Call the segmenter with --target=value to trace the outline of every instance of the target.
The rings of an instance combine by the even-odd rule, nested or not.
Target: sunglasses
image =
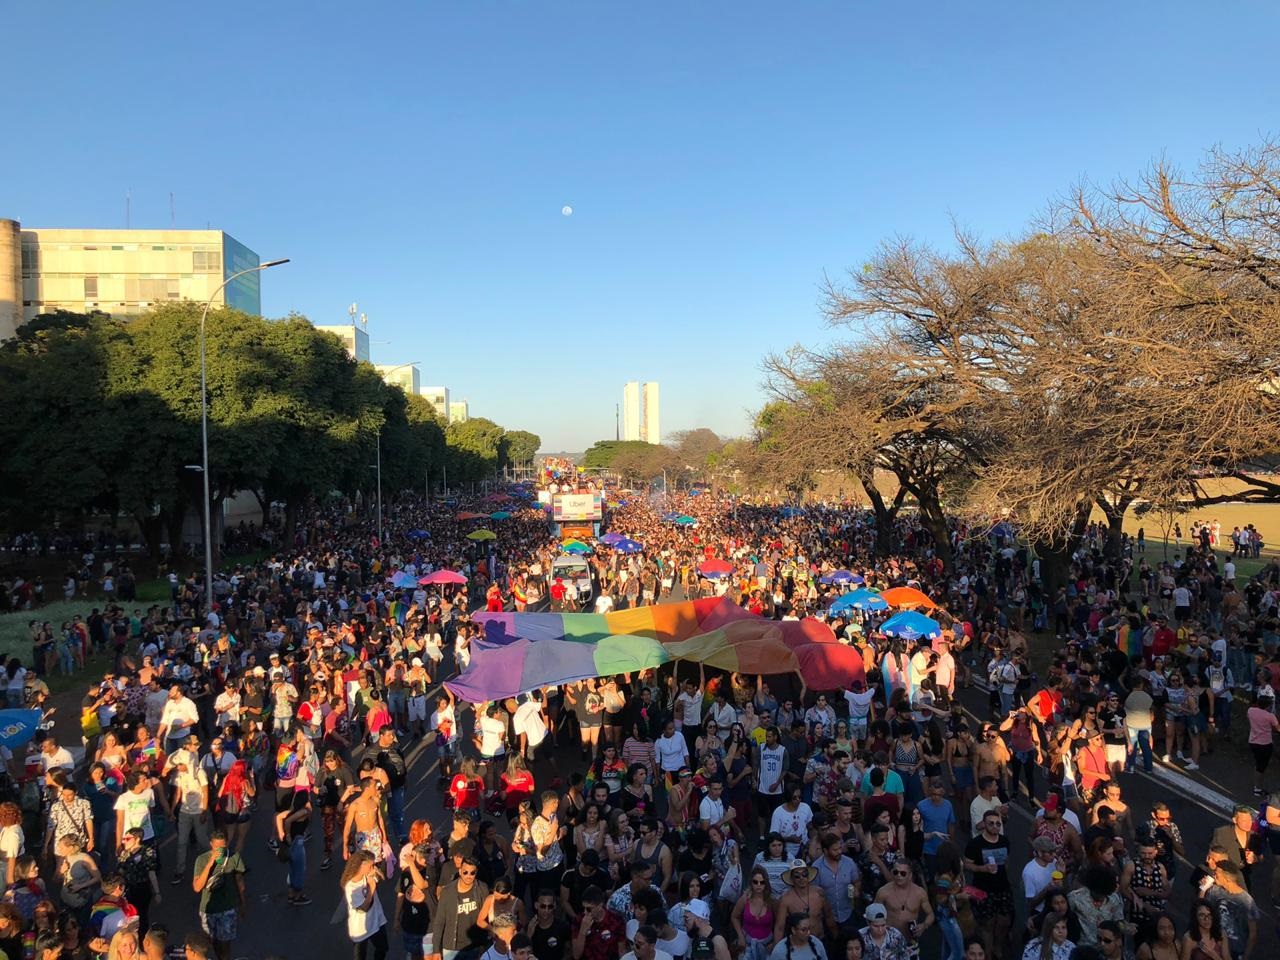
[[[477,875],[477,871],[474,869],[469,870],[459,870],[459,876],[473,876]]]

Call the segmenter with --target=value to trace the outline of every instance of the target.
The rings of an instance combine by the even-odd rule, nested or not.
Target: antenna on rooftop
[[[354,302],[348,307],[348,312],[352,326],[355,326],[358,312],[358,304]]]

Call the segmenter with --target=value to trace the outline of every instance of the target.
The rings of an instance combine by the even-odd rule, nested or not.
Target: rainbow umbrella
[[[673,521],[677,525],[685,526],[694,525],[698,522],[693,518],[687,515],[680,515]]]
[[[592,553],[592,549],[589,545],[577,540],[571,540],[561,546],[562,552],[579,555],[584,555]]]

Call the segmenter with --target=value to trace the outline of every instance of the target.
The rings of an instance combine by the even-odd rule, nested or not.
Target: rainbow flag
[[[486,637],[472,643],[472,661],[465,672],[445,684],[459,699],[481,702],[510,697],[535,688],[594,677],[639,671],[677,660],[688,660],[723,670],[771,675],[797,672],[811,689],[834,690],[865,679],[861,655],[854,649],[838,642],[827,625],[817,620],[776,622],[751,615],[726,597],[644,607],[604,614],[480,613],[473,618],[485,627]]]

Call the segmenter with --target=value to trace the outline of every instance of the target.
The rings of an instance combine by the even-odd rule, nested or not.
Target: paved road
[[[241,928],[241,935],[232,956],[258,959],[275,954],[290,958],[347,952],[345,924],[329,925],[339,899],[337,885],[341,862],[325,873],[318,869],[323,845],[320,827],[316,822],[309,850],[307,892],[314,902],[302,908],[286,903],[286,865],[278,863],[268,845],[268,817],[259,814],[245,850],[250,911]],[[1177,778],[1182,783],[1136,773],[1122,778],[1125,799],[1138,811],[1144,811],[1159,798],[1168,802],[1183,834],[1190,863],[1202,862],[1212,829],[1228,821],[1225,815],[1191,794],[1186,777]],[[431,820],[438,830],[449,822],[438,789],[434,751],[424,749],[421,741],[403,743],[410,772],[406,798],[406,823],[421,816]],[[181,886],[170,886],[175,848],[170,837],[161,847],[163,905],[152,911],[155,918],[164,920],[179,937],[196,926],[196,898],[187,879]],[[1031,811],[1015,805],[1009,832],[1012,841],[1011,875],[1017,888],[1020,869],[1030,856],[1027,835],[1031,825]],[[1259,871],[1258,901],[1266,916],[1260,924],[1258,956],[1273,955],[1280,942],[1266,884],[1270,871],[1269,864]],[[1193,901],[1188,864],[1180,864],[1172,903],[1176,918],[1185,918]],[[980,715],[986,711],[986,693],[976,689],[962,692],[961,699],[968,710]],[[557,774],[582,765],[576,749],[568,747],[560,752],[561,767]],[[388,917],[393,916],[394,886],[388,882],[381,891]],[[930,936],[924,943],[923,957],[938,955],[936,940]],[[555,774],[541,767],[535,770],[539,785],[548,783]],[[392,933],[391,960],[403,955],[396,936]],[[465,730],[470,724],[469,717],[462,721]]]

